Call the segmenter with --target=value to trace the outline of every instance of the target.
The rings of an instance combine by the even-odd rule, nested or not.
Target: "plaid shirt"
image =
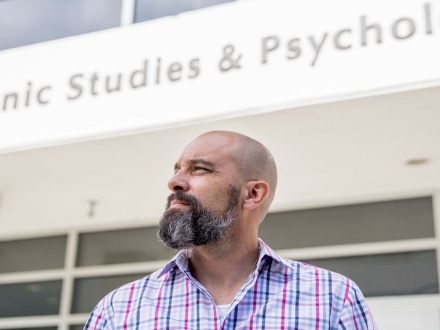
[[[257,329],[338,330],[377,330],[368,307],[361,292],[354,282],[341,275],[303,263],[283,259],[274,253],[265,243],[260,240],[260,256],[255,270],[237,293],[224,320],[220,317],[216,304],[208,292],[191,274],[188,268],[188,251],[182,250],[162,269],[142,279],[123,286],[107,295],[94,309],[87,322],[84,329],[90,330],[119,329],[123,330],[180,329],[224,330],[229,329]]]

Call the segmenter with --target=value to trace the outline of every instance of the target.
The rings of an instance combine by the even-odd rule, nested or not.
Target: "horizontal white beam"
[[[20,317],[0,318],[0,329],[16,329],[26,327],[34,327],[53,326],[57,326],[60,320],[60,316],[31,316],[29,317]]]
[[[59,270],[47,270],[24,272],[8,273],[4,274],[0,274],[0,284],[21,283],[57,280],[62,280],[66,272],[62,269]]]
[[[92,277],[96,276],[117,275],[143,273],[148,273],[153,272],[163,267],[168,261],[166,259],[161,261],[143,262],[126,264],[108,265],[103,266],[83,267],[72,270],[73,277]]]
[[[301,260],[304,259],[315,259],[353,256],[375,254],[392,253],[405,252],[427,250],[437,248],[437,240],[434,238],[428,238],[424,239],[402,240],[398,241],[376,242],[370,243],[348,244],[332,246],[318,247],[299,249],[294,249],[276,250],[277,253],[284,258]]]
[[[56,316],[38,316],[20,317],[0,318],[0,329],[21,329],[27,327],[59,326],[62,319],[57,314]],[[63,318],[69,325],[81,325],[85,324],[90,314],[73,314],[67,316]]]
[[[85,324],[89,316],[89,314],[85,313],[83,314],[72,314],[67,316],[66,318],[68,323],[72,325],[79,324]]]
[[[86,267],[81,267],[70,270],[69,274],[75,278],[88,277],[93,277],[130,274],[145,274],[153,272],[164,266],[167,262],[167,260],[161,260],[163,261],[142,262],[125,264],[109,265]],[[46,271],[20,272],[15,273],[1,274],[0,277],[0,284],[21,283],[56,280],[63,280],[67,273],[67,270],[48,270]]]

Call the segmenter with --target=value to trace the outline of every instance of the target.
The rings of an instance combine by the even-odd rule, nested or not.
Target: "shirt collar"
[[[158,278],[169,272],[173,270],[177,267],[183,272],[189,272],[188,261],[191,255],[191,247],[190,249],[182,250],[173,257],[162,269],[157,277]],[[265,243],[259,238],[258,242],[260,253],[256,268],[259,269],[263,259],[268,258],[278,263],[281,263],[290,268],[294,271],[294,268],[288,261],[283,258],[279,256]]]
[[[185,249],[187,250],[182,250],[177,253],[162,269],[157,277],[158,278],[171,271],[177,267],[183,272],[189,271],[188,262],[189,258],[191,254],[191,249]]]
[[[295,269],[290,262],[289,262],[285,259],[281,257],[259,238],[258,241],[259,241],[260,255],[257,266],[257,268],[260,268],[261,259],[262,260],[266,258],[276,262],[284,265],[295,271]]]

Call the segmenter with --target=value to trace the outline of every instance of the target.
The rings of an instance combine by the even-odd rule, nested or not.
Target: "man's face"
[[[239,212],[240,186],[240,180],[237,174],[233,147],[234,143],[233,138],[219,134],[209,134],[198,138],[188,145],[175,165],[175,173],[167,185],[173,193],[169,197],[165,212],[160,220],[158,236],[166,246],[176,249],[182,249],[214,242],[223,237],[226,231],[233,223]]]

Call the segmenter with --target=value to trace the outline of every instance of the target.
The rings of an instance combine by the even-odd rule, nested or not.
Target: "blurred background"
[[[81,330],[90,312],[103,296],[119,286],[145,276],[163,266],[176,252],[165,249],[156,239],[157,224],[169,193],[166,184],[173,173],[173,166],[184,146],[199,134],[212,130],[232,130],[251,136],[267,146],[278,164],[279,186],[270,212],[260,228],[259,236],[284,258],[299,260],[346,275],[360,285],[381,330],[440,330],[439,264],[440,231],[440,0],[382,1],[311,0],[306,3],[281,0],[0,0],[0,329]]]

